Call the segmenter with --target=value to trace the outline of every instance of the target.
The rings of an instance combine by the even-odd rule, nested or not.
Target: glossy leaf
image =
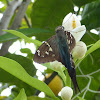
[[[84,42],[86,42],[84,43],[88,46],[92,44],[93,44],[100,39],[99,35],[93,33],[87,32],[86,32],[82,39],[80,40]]]
[[[31,16],[32,25],[33,27],[46,28],[50,29],[55,30],[56,27],[60,25],[62,25],[63,18],[68,14],[68,13],[73,12],[73,4],[71,0],[48,0],[48,3],[47,0],[36,0],[34,4],[33,5]]]
[[[73,1],[76,5],[80,7],[88,3],[95,1],[96,0],[73,0]]]
[[[77,96],[78,99],[81,100],[85,100],[87,99],[80,98],[82,97]]]
[[[14,100],[27,100],[27,99],[24,89],[21,89],[19,94],[18,95]]]
[[[100,12],[99,14],[100,8],[100,1],[98,0],[94,1],[96,2],[92,2],[86,5],[85,5],[82,15],[82,21],[81,19],[82,24],[86,25],[86,26],[88,30],[98,28],[100,27],[100,19],[99,21],[100,17]]]
[[[36,40],[37,39],[41,41],[44,41],[45,40],[54,34],[54,32],[46,29],[34,28],[26,28],[22,29],[18,29],[17,31],[18,31],[29,37],[34,36],[36,36]],[[15,35],[8,33],[5,34],[0,36],[0,43],[10,41],[10,40],[14,40],[19,39],[19,37]],[[43,37],[41,39],[40,37],[41,33]]]
[[[30,98],[29,96],[27,100],[54,100],[49,98],[48,97],[42,98],[41,98],[37,96],[30,96]]]
[[[0,82],[12,84],[10,85],[17,85],[15,86],[19,89],[17,89],[18,91],[22,88],[24,87],[25,90],[27,95],[29,96],[33,94],[36,90],[35,89],[24,82],[20,80],[14,76],[10,74],[4,70],[0,68],[0,76],[4,76],[2,77],[0,77]],[[20,55],[10,54],[6,54],[5,57],[9,58],[16,61],[17,62],[24,68],[29,75],[34,76],[35,76],[36,72],[36,70],[33,64],[32,60],[29,59]]]
[[[23,39],[27,42],[29,43],[33,43],[39,46],[41,45],[41,42],[40,41],[31,39],[22,33],[14,30],[6,30],[4,31],[9,32]]]
[[[22,67],[20,64],[13,60],[9,59],[5,57],[0,56],[0,68],[1,68],[6,71],[13,75],[24,82],[37,89],[44,92],[49,96],[55,99],[57,99],[49,87],[43,82],[37,79],[32,77],[27,73],[26,72]]]

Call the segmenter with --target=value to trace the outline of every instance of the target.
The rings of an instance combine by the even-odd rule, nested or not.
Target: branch
[[[8,5],[7,8],[4,13],[0,23],[0,35],[4,34],[5,32],[1,30],[3,29],[7,29],[11,19],[13,15],[16,8],[20,5],[21,1],[22,0],[13,0],[13,1],[9,3],[9,7]]]
[[[28,18],[27,14],[26,13],[24,17],[29,28],[33,27],[32,26]]]
[[[11,29],[18,29],[20,27],[22,19],[24,16],[28,6],[31,0],[24,0],[24,2],[22,2],[22,3],[18,9],[18,12],[17,12],[12,24],[10,28]],[[13,42],[14,41],[10,41],[5,43],[2,45],[2,47],[0,51],[0,55],[2,56],[8,53],[8,49],[9,47]]]
[[[18,12],[17,12],[12,24],[10,29],[18,29],[19,28],[21,24],[22,18],[24,18],[25,13],[29,4],[31,0],[23,0],[23,1],[19,8],[18,7]]]
[[[8,0],[6,0],[8,6],[9,4],[10,6],[10,1]]]

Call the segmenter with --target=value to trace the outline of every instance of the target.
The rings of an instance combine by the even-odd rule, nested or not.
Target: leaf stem
[[[66,86],[72,87],[71,86],[71,79],[68,73],[67,69],[65,70],[66,74]]]

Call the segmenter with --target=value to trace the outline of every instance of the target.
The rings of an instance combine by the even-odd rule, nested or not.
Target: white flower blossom
[[[75,28],[79,26],[81,26],[81,24],[79,20],[76,16],[75,14],[70,13],[66,15],[63,21],[62,26],[64,26],[66,32],[67,31],[71,31]]]
[[[69,13],[70,14],[66,15],[63,21],[62,26],[64,26],[65,31],[70,31],[71,33],[74,37],[76,41],[76,43],[80,40],[85,33],[86,32],[86,28],[83,24],[82,27],[80,21],[75,14]]]

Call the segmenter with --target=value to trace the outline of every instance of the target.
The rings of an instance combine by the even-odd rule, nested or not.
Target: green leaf
[[[27,100],[54,100],[47,97],[43,98],[42,98],[35,96],[30,96],[30,98],[29,96]]]
[[[18,95],[14,100],[27,100],[27,99],[24,89],[21,89],[19,94]]]
[[[97,80],[96,77],[98,77],[98,76],[100,77],[100,74],[99,74],[100,72],[99,72],[93,75],[92,81],[91,80],[90,89],[95,90],[95,91],[98,91],[99,87],[100,87],[100,81]],[[93,93],[89,91],[87,92],[86,96],[85,96],[86,100],[94,100],[94,97],[96,93]],[[97,75],[99,75],[97,76]],[[100,62],[99,63],[100,63]],[[100,94],[100,93],[99,93]]]
[[[4,0],[0,0],[3,4],[4,4],[8,3]]]
[[[27,58],[31,59],[32,61],[33,59],[34,54],[32,52],[29,48],[23,48],[19,50],[22,51],[20,52],[27,54]]]
[[[0,68],[1,68],[6,71],[13,75],[24,82],[37,89],[46,93],[46,94],[54,99],[57,99],[54,94],[48,86],[43,82],[37,79],[30,76],[23,68],[20,64],[13,60],[0,56]]]
[[[36,39],[41,40],[39,41],[44,41],[45,40],[53,35],[53,31],[47,30],[47,29],[33,28],[25,28],[24,29],[20,29],[16,30],[18,31],[29,37],[34,36],[36,36]],[[5,34],[0,36],[0,43],[10,41],[10,40],[14,40],[19,39],[19,37],[15,35],[8,33]],[[41,33],[43,37],[42,38],[40,37]]]
[[[29,75],[34,76],[35,76],[36,72],[36,69],[34,65],[33,66],[33,61],[27,58],[20,55],[12,54],[8,53],[10,54],[6,54],[5,57],[9,58],[16,61],[17,62],[26,70]]]
[[[99,35],[93,33],[87,32],[86,32],[82,39],[80,40],[86,43],[84,44],[88,45],[86,46],[93,44],[100,39]]]
[[[78,99],[81,100],[85,100],[87,99],[80,98],[82,97],[77,96]]]
[[[76,5],[80,7],[86,4],[97,0],[72,0]]]
[[[18,92],[21,88],[25,87],[24,88],[26,92],[27,96],[29,96],[35,93],[36,89],[35,89],[29,85],[15,77],[4,70],[0,68],[0,76],[4,76],[2,77],[0,77],[0,82],[12,84],[10,85],[16,85],[16,87],[18,88]],[[11,59],[12,59],[19,63],[26,71],[29,75],[34,76],[35,76],[36,72],[36,69],[33,64],[32,60],[29,59],[20,55],[11,54],[8,54],[4,56]]]
[[[40,41],[31,39],[22,33],[14,30],[5,30],[3,31],[9,32],[25,40],[26,42],[33,43],[39,46],[42,44]]]
[[[20,55],[11,54],[8,54],[4,56],[6,57],[16,61],[17,62],[24,68],[29,75],[34,76],[36,73],[36,69],[33,64],[31,60],[27,58]],[[0,68],[0,76],[4,76],[2,77],[0,77],[0,81],[6,83],[13,83],[13,84],[18,82],[20,84],[18,80],[16,79],[18,78],[16,78],[10,74]]]
[[[36,0],[34,4],[33,5],[31,16],[32,26],[35,27],[44,28],[48,28],[54,30],[55,30],[55,29],[57,26],[62,24],[63,19],[68,13],[73,12],[73,4],[71,0],[48,0],[48,3],[47,0]]]
[[[100,8],[100,1],[98,0],[97,1],[90,3],[86,5],[85,6],[82,14],[82,18],[81,23],[85,25],[86,25],[86,26],[88,30],[98,28],[100,27],[100,19],[99,21],[100,17],[100,12],[99,14]]]

